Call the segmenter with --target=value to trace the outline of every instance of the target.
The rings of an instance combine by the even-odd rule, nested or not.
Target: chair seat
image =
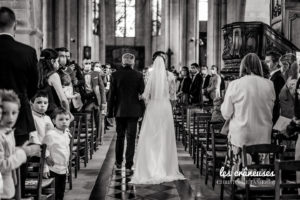
[[[215,147],[216,151],[226,151],[227,149],[227,144],[216,144]],[[212,145],[210,143],[209,148],[212,149]]]
[[[78,142],[78,139],[74,139],[74,144],[75,146]],[[84,143],[85,141],[85,139],[80,139],[80,143]]]
[[[29,190],[33,190],[37,189],[38,180],[36,179],[26,179],[25,184],[25,189]],[[43,179],[42,182],[42,188],[48,187],[54,180],[54,178],[50,178],[48,179]]]
[[[227,154],[227,152],[225,151],[217,151],[216,153],[216,157],[219,158],[225,158]],[[212,151],[207,151],[207,155],[212,157],[213,155]]]

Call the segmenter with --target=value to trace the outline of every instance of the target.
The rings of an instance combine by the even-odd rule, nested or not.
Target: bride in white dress
[[[146,85],[145,90],[142,96],[144,99],[147,105],[140,133],[137,150],[134,174],[130,183],[135,184],[159,184],[165,182],[170,182],[176,180],[182,180],[186,178],[179,172],[174,123],[171,104],[170,100],[176,100],[176,84],[174,75],[171,73],[166,71],[164,61],[162,57],[158,56],[155,60]]]

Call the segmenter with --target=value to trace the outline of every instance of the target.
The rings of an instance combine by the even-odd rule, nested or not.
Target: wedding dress
[[[134,174],[130,183],[135,184],[159,184],[163,182],[170,182],[176,180],[182,180],[186,178],[179,172],[175,133],[174,124],[170,100],[176,100],[176,84],[174,75],[171,73],[166,71],[164,61],[159,55],[155,60],[147,82],[143,96],[147,105],[140,133],[137,149]]]

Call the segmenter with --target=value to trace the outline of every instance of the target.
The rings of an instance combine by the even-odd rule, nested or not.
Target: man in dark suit
[[[18,95],[20,99],[21,103],[20,113],[18,119],[16,123],[16,129],[15,134],[16,144],[19,145],[23,144],[29,137],[29,132],[34,131],[35,129],[32,113],[30,106],[29,101],[33,96],[36,92],[38,79],[37,62],[36,51],[31,47],[16,41],[15,41],[14,37],[16,28],[16,20],[14,12],[10,9],[5,7],[1,7],[0,10],[0,76],[0,89],[11,89],[15,91]]]
[[[199,72],[199,65],[196,63],[192,63],[190,69],[192,76],[192,82],[190,88],[190,94],[191,104],[193,104],[200,105],[202,108],[203,104],[202,89],[203,79]]]
[[[126,157],[126,171],[131,171],[133,164],[133,160],[135,149],[135,141],[137,129],[137,124],[139,117],[142,117],[143,111],[143,103],[139,97],[144,91],[144,82],[142,73],[133,70],[135,56],[131,54],[127,53],[122,56],[122,60],[123,68],[113,73],[112,74],[111,79],[110,92],[108,100],[108,118],[115,117],[116,119],[116,129],[117,133],[116,150],[116,162],[115,164],[117,169],[120,169],[123,161],[124,141],[126,135],[127,142]]]
[[[16,18],[14,13],[11,9],[4,7],[0,7],[0,89],[10,89],[15,91],[20,99],[21,106],[18,118],[15,127],[15,138],[17,146],[22,145],[25,141],[29,139],[29,133],[35,129],[31,108],[29,102],[36,92],[37,88],[38,79],[37,62],[36,51],[31,47],[16,41],[14,39],[16,27]],[[26,164],[21,166],[21,185],[22,197],[24,197],[26,170]]]
[[[270,80],[273,82],[276,96],[276,99],[274,104],[273,113],[273,124],[275,125],[280,115],[280,111],[279,96],[281,90],[285,83],[285,81],[281,72],[279,63],[279,59],[281,55],[279,53],[272,51],[271,52],[267,52],[265,59],[265,63],[268,65],[270,73]]]

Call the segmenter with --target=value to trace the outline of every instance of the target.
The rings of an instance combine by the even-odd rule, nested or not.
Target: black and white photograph
[[[0,0],[0,200],[282,200],[300,200],[300,126],[300,0]]]

